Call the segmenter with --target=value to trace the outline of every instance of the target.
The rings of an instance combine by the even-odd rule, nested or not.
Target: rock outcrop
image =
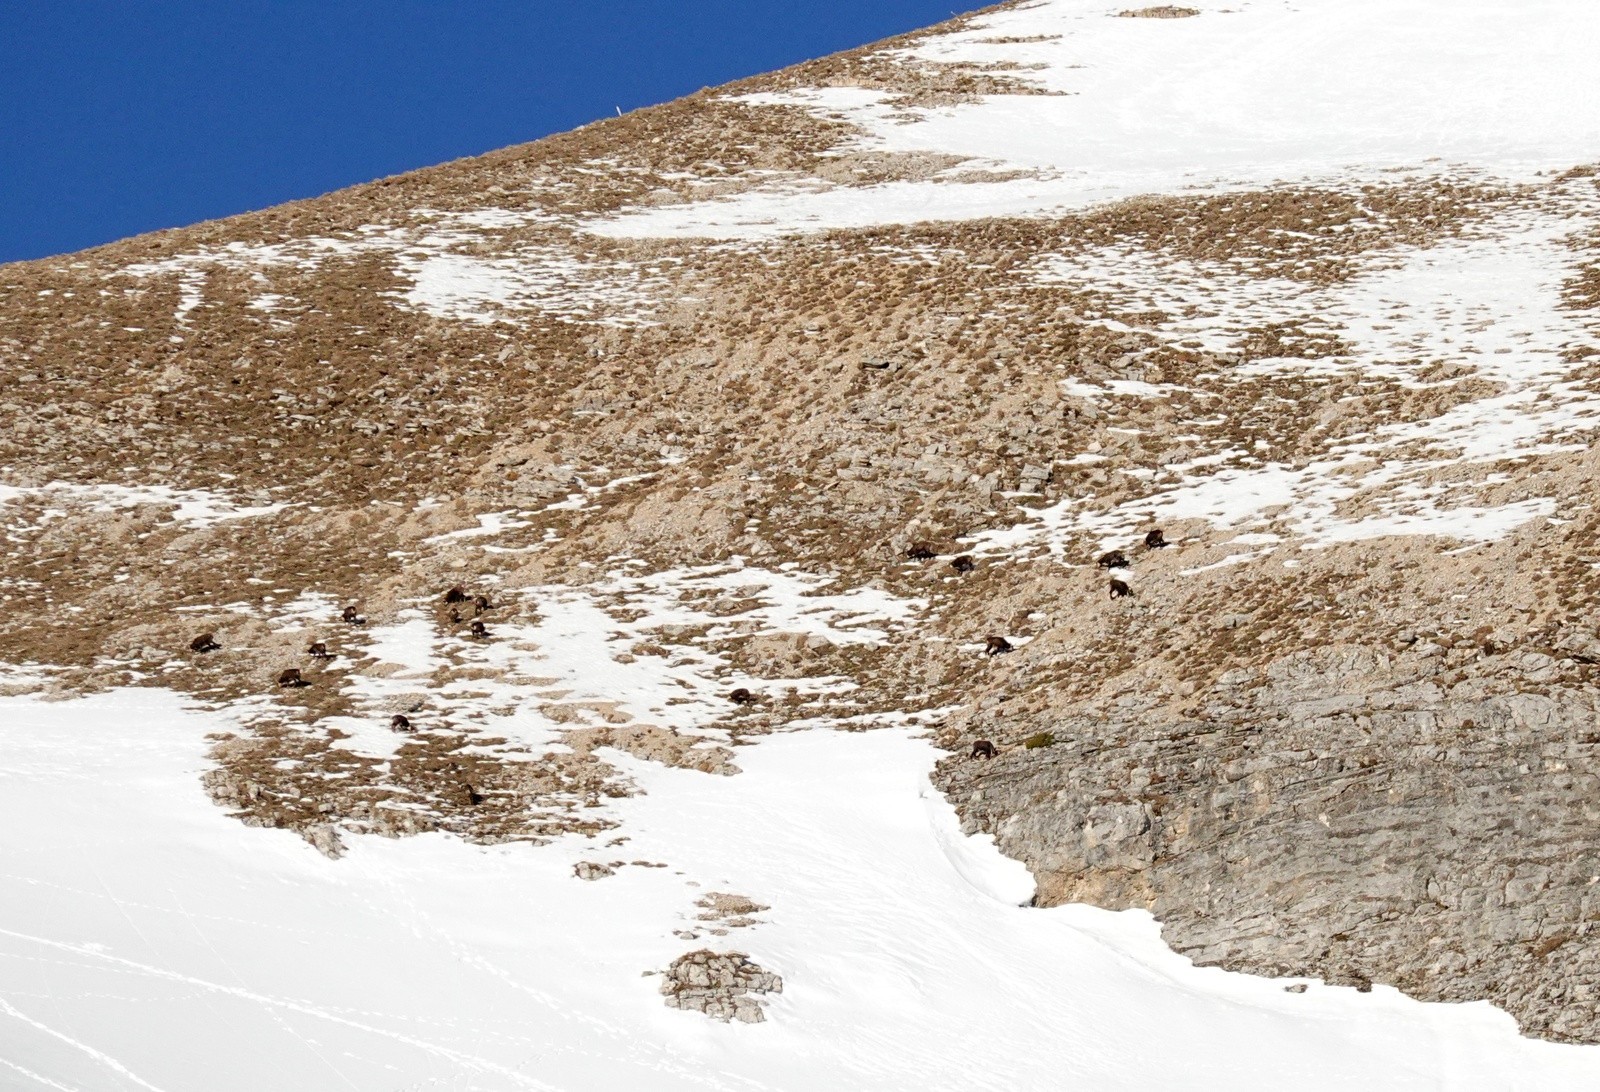
[[[746,1023],[759,1023],[765,1020],[761,995],[782,992],[783,982],[779,976],[763,969],[738,952],[719,953],[703,949],[680,956],[666,969],[660,990],[668,1007],[698,1011],[722,1022],[736,1020]]]
[[[1228,675],[1181,712],[1155,708],[1098,719],[1070,716],[1056,722],[1054,747],[1009,750],[992,762],[946,759],[937,778],[965,813],[969,829],[993,832],[1004,852],[1028,862],[1037,877],[1039,905],[1079,901],[1115,908],[1146,907],[1162,922],[1167,942],[1197,961],[1272,975],[1312,974],[1341,985],[1385,983],[1431,1001],[1492,998],[1540,1037],[1589,1040],[1600,973],[1600,690],[1593,666],[1523,647],[1500,648],[1490,641],[1450,649],[1418,639],[1398,650],[1348,645],[1301,652]]]

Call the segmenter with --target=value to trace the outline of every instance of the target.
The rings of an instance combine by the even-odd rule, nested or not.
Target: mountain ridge
[[[1025,122],[1056,110],[1070,134],[1100,66],[1058,60],[1103,32],[1112,57],[1131,33],[1205,36],[1148,46],[1164,58],[1216,42],[1237,18],[1303,47],[1311,34],[1272,4],[1147,21],[1060,0],[1005,4],[917,33],[538,141],[294,204],[0,270],[0,367],[15,428],[0,440],[0,513],[8,518],[0,658],[45,672],[23,689],[67,694],[131,685],[176,688],[235,720],[204,779],[212,798],[248,824],[294,830],[332,856],[354,835],[446,832],[484,844],[608,835],[626,826],[607,806],[634,791],[616,755],[736,777],[741,747],[803,727],[922,728],[950,752],[934,776],[964,820],[1034,872],[1040,906],[1075,901],[1156,911],[1170,945],[1203,964],[1504,1006],[1536,1037],[1594,1043],[1596,815],[1600,568],[1595,541],[1600,175],[1592,164],[1429,162],[1429,132],[1411,133],[1413,167],[1374,161],[1343,175],[1323,161],[1272,185],[1273,159],[1164,176],[1182,145],[1110,179],[1037,158]],[[643,696],[654,664],[685,691],[680,704]],[[988,128],[1022,149],[1011,160],[972,151]],[[443,599],[457,583],[491,601],[481,617]],[[425,728],[401,737],[380,727],[397,713]],[[1161,176],[1171,188],[1092,199]],[[605,670],[562,661],[569,644]],[[294,665],[313,685],[274,685]],[[206,631],[220,651],[186,651]]]

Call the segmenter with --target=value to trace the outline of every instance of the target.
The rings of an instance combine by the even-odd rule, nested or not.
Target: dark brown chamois
[[[1114,599],[1125,597],[1131,597],[1133,593],[1130,585],[1120,579],[1112,578],[1109,585],[1109,598]]]
[[[1130,567],[1130,563],[1124,553],[1120,550],[1112,550],[1099,557],[1097,563],[1100,567],[1108,569],[1125,568]]]
[[[969,555],[962,555],[953,559],[950,563],[951,567],[958,573],[963,575],[972,572],[975,567],[974,559]]]
[[[905,553],[906,558],[917,561],[931,560],[937,556],[937,552],[931,543],[924,540],[919,540],[910,544]]]
[[[305,687],[311,685],[302,676],[300,669],[296,668],[290,668],[282,671],[277,678],[277,686],[284,688],[296,688]]]
[[[480,615],[495,608],[490,600],[484,595],[478,595],[473,599],[474,611],[475,615]]]
[[[466,590],[463,585],[458,584],[450,588],[445,594],[443,602],[447,605],[464,603],[469,599]]]
[[[970,756],[975,759],[992,759],[997,756],[997,749],[993,742],[987,739],[978,739],[972,746]]]
[[[1163,531],[1159,528],[1150,530],[1144,537],[1144,544],[1147,549],[1157,549],[1166,547],[1169,543],[1165,540]]]
[[[308,646],[307,653],[315,659],[326,660],[333,658],[334,654],[329,651],[324,641],[315,641]]]
[[[741,687],[733,690],[729,695],[729,700],[735,704],[740,705],[752,705],[756,703],[759,698],[747,688]]]
[[[222,647],[215,639],[213,634],[208,632],[195,637],[190,644],[191,651],[198,653],[206,653],[218,650]]]
[[[992,635],[986,638],[985,649],[986,654],[991,657],[1012,651],[1014,647],[1004,636]]]
[[[411,723],[408,717],[403,714],[397,714],[392,716],[390,724],[391,729],[395,731],[410,731],[412,727]]]
[[[491,635],[482,621],[478,619],[474,619],[471,623],[469,629],[469,635],[476,639],[488,639]]]
[[[367,619],[361,615],[355,605],[348,605],[342,610],[341,619],[344,623],[352,625],[362,625],[366,623]]]

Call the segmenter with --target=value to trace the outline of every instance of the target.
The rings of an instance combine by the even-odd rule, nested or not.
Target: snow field
[[[353,839],[348,857],[330,862],[291,833],[242,827],[210,803],[199,786],[207,735],[229,722],[162,691],[123,691],[63,703],[0,697],[0,818],[11,835],[0,844],[1,1070],[7,1087],[98,1090],[461,1089],[1001,1089],[1042,1088],[1585,1089],[1600,1078],[1595,1052],[1518,1039],[1511,1019],[1486,1005],[1420,1005],[1380,986],[1370,995],[1312,984],[1298,996],[1274,982],[1193,967],[1164,948],[1149,917],[1083,908],[1025,909],[1031,881],[984,840],[961,837],[952,810],[926,786],[932,748],[903,731],[790,733],[741,751],[742,776],[722,779],[611,755],[648,792],[619,802],[627,844],[600,852],[667,863],[585,883],[570,872],[596,848],[576,837],[547,846],[470,847],[445,836]],[[727,1026],[662,1006],[651,971],[698,944],[671,935],[694,917],[694,900],[715,889],[770,904],[761,924],[715,942],[785,976],[763,1026]]]
[[[1553,0],[1517,5],[1480,0],[1451,4],[1433,0],[1247,0],[1231,4],[1199,3],[1200,17],[1175,19],[1115,19],[1119,7],[1094,0],[1046,0],[982,16],[968,29],[930,36],[897,55],[913,62],[1016,66],[995,72],[1049,94],[998,94],[955,105],[924,107],[895,102],[892,94],[856,88],[814,88],[748,99],[759,104],[795,104],[860,126],[865,150],[959,155],[968,162],[931,180],[846,187],[787,179],[721,199],[643,209],[589,221],[588,230],[615,237],[695,237],[755,239],[799,232],[997,216],[1045,215],[1138,195],[1260,188],[1286,183],[1335,183],[1459,175],[1518,180],[1592,161],[1600,142],[1600,98],[1594,95],[1588,58],[1600,49],[1600,9],[1581,0]],[[976,170],[1022,176],[962,182]]]

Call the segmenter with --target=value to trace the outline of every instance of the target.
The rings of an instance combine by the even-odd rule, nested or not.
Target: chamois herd
[[[469,593],[465,586],[457,584],[448,589],[441,599],[448,623],[458,626],[466,622],[468,638],[481,641],[490,639],[491,633],[481,616],[497,608],[485,595]],[[278,688],[297,689],[313,685],[303,674],[300,668],[290,667],[282,670],[277,677]],[[1109,572],[1132,567],[1124,551],[1112,550],[1097,558],[1097,565]],[[188,645],[194,654],[210,654],[223,647],[212,632],[197,635]],[[905,552],[906,558],[916,561],[932,560],[940,556],[932,544],[920,540],[911,544]],[[991,657],[1013,651],[1015,646],[1003,635],[990,635],[985,638],[984,653]],[[745,687],[739,687],[729,693],[726,698],[736,706],[746,707],[758,704],[762,697]],[[315,640],[307,648],[307,655],[321,663],[336,658],[325,640]],[[973,744],[970,757],[987,759],[997,757],[998,749],[992,741],[982,738]],[[971,555],[963,554],[953,558],[949,564],[956,573],[966,576],[975,570],[977,564]],[[368,621],[355,604],[344,606],[340,618],[348,626],[363,626]],[[1130,584],[1112,575],[1109,581],[1109,595],[1112,600],[1133,596]],[[1145,549],[1159,549],[1168,545],[1161,529],[1152,529],[1143,539]],[[391,717],[390,728],[398,732],[410,732],[414,726],[405,714],[397,713]],[[461,612],[469,606],[474,616],[467,620]]]
[[[1114,549],[1100,556],[1095,563],[1109,572],[1131,568],[1131,561],[1122,550]],[[985,638],[985,654],[991,657],[1013,651],[1014,647],[1005,636],[991,635]],[[991,759],[998,756],[999,750],[992,740],[978,739],[972,745],[969,756],[974,759]],[[913,560],[930,560],[937,557],[937,552],[928,542],[920,541],[911,545],[906,552],[906,558]],[[1109,598],[1113,600],[1133,596],[1133,591],[1129,583],[1112,574],[1109,578]],[[1146,533],[1142,542],[1147,550],[1160,549],[1169,545],[1161,529],[1155,528]],[[950,563],[958,573],[966,574],[974,570],[975,564],[970,555],[960,555]]]
[[[449,624],[459,625],[467,621],[467,635],[474,640],[489,640],[491,633],[480,616],[494,609],[495,605],[483,594],[470,595],[462,584],[449,589],[443,597],[443,606],[448,609]],[[276,677],[277,687],[285,689],[295,689],[313,686],[300,668],[290,667],[282,670]],[[220,651],[222,646],[213,632],[197,635],[190,643],[190,650],[198,655]],[[306,652],[310,658],[324,663],[336,658],[324,639],[310,642]],[[368,621],[357,605],[351,604],[342,609],[340,619],[347,626],[364,626]],[[413,728],[408,716],[397,713],[391,717],[390,728],[405,733]],[[474,616],[469,621],[463,618],[461,610],[469,604]]]

